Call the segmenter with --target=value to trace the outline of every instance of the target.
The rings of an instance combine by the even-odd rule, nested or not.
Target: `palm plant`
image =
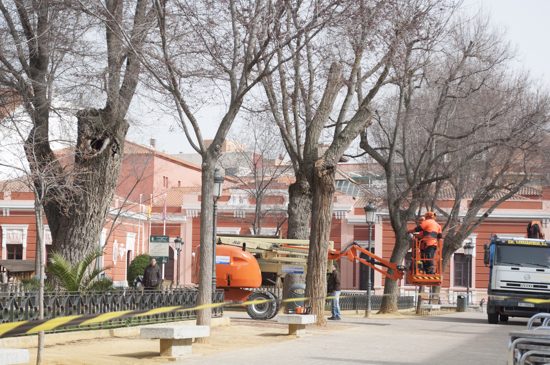
[[[59,253],[52,253],[48,265],[48,271],[56,280],[58,285],[65,290],[72,292],[79,292],[99,290],[106,290],[112,287],[112,281],[108,278],[102,278],[99,276],[109,268],[91,268],[95,261],[103,255],[103,250],[98,249],[92,251],[83,258],[83,260],[73,265]]]

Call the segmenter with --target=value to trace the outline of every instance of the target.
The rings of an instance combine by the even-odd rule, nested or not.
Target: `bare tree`
[[[0,93],[0,147],[0,175],[6,184],[17,181],[33,193],[36,230],[36,242],[35,273],[39,280],[38,307],[39,314],[37,319],[44,319],[44,298],[46,254],[46,243],[44,239],[44,208],[50,199],[64,199],[82,192],[74,191],[75,186],[67,183],[72,177],[73,171],[69,168],[63,169],[63,175],[58,175],[58,164],[40,164],[36,152],[32,145],[25,144],[29,131],[33,128],[28,118],[19,119],[16,111],[18,104],[14,99],[18,98],[16,94],[11,91]],[[39,331],[38,338],[37,364],[42,364],[45,341],[45,331]],[[51,190],[60,190],[60,188],[73,194],[50,194]],[[56,139],[51,142],[68,145],[69,141]],[[71,201],[55,201],[66,206],[73,203]]]
[[[43,172],[46,165],[52,180],[58,179],[57,188],[48,190],[44,210],[51,230],[54,247],[73,263],[78,261],[92,249],[98,240],[116,186],[128,124],[125,118],[137,86],[141,67],[135,51],[141,49],[152,23],[149,1],[112,1],[69,2],[51,0],[35,2],[14,1],[10,2],[0,1],[0,32],[4,41],[0,46],[0,85],[16,91],[26,112],[34,125],[26,139],[26,149],[31,169]],[[66,98],[84,93],[82,100],[87,99],[86,106],[75,113],[77,121],[76,152],[69,164],[74,172],[68,181],[63,181],[66,177],[64,163],[58,159],[52,150],[49,138],[51,114],[55,112],[53,97]],[[123,34],[130,34],[132,47],[125,47]],[[104,106],[99,108],[91,107],[93,101]],[[75,186],[68,191],[65,186]]]
[[[412,44],[403,63],[396,65],[396,73],[393,82],[397,90],[381,104],[375,117],[376,125],[371,136],[362,135],[361,147],[385,170],[387,193],[386,200],[391,224],[396,236],[396,241],[391,258],[391,262],[401,262],[409,247],[407,224],[422,207],[435,207],[439,189],[450,181],[452,186],[462,189],[467,180],[456,179],[457,174],[466,171],[468,164],[475,158],[491,154],[495,157],[515,156],[523,160],[509,143],[523,123],[526,130],[522,135],[531,136],[535,131],[528,126],[540,125],[540,114],[537,109],[528,108],[518,113],[515,102],[525,89],[507,79],[506,68],[510,55],[506,44],[489,30],[486,20],[475,19],[467,21],[461,19],[449,25],[448,31],[439,34],[439,42],[429,49],[419,48]],[[473,205],[469,215],[475,217],[483,205],[503,189],[507,189],[504,199],[514,194],[526,181],[522,178],[508,186],[502,182],[514,164],[506,163],[499,165],[495,159],[486,175],[467,182],[469,191],[477,191],[479,203]],[[386,280],[381,312],[397,311],[397,282]],[[458,232],[456,222],[449,220],[447,228],[458,239],[480,223],[471,221]],[[460,204],[458,199],[450,213],[457,218]]]
[[[201,220],[200,276],[198,303],[203,304],[210,303],[212,296],[212,273],[213,239],[212,235],[213,209],[212,199],[214,169],[221,153],[221,147],[247,95],[265,76],[272,72],[272,63],[276,50],[307,30],[314,31],[334,6],[332,1],[290,3],[285,1],[251,1],[208,2],[179,0],[169,3],[159,0],[155,2],[158,25],[158,47],[151,47],[148,56],[141,59],[159,86],[160,91],[169,95],[176,107],[180,124],[190,144],[202,157]],[[201,115],[200,107],[206,104],[215,105],[222,110],[213,140],[208,146],[205,142],[202,127],[207,117]],[[282,20],[288,11],[301,11],[303,22],[296,27],[288,27]],[[198,324],[210,324],[211,310],[201,310],[198,315]],[[286,60],[277,60],[280,64]]]
[[[448,9],[437,1],[352,1],[345,8],[320,37],[313,40],[305,33],[288,47],[292,53],[297,48],[303,49],[292,57],[292,67],[280,66],[274,75],[264,79],[263,84],[273,116],[279,128],[293,165],[296,181],[289,189],[289,237],[304,238],[311,227],[308,263],[306,296],[311,297],[311,304],[320,324],[324,323],[324,298],[326,291],[326,277],[328,244],[331,222],[336,166],[346,151],[363,130],[370,125],[373,114],[373,103],[390,76],[392,63],[401,58],[408,41],[425,37],[426,25],[436,21],[441,13],[446,13]],[[288,22],[296,21],[296,14],[288,14]],[[283,49],[276,55],[281,59],[287,56]],[[328,148],[320,149],[322,141]]]
[[[282,201],[267,210],[264,203],[267,197],[273,197],[272,190],[281,186],[279,179],[285,175],[291,168],[286,158],[286,151],[279,136],[274,124],[263,119],[264,115],[254,113],[253,118],[246,123],[239,132],[235,133],[235,139],[241,142],[234,153],[222,155],[220,159],[220,164],[225,170],[227,175],[232,170],[231,175],[238,179],[238,184],[234,189],[242,191],[254,202],[254,213],[251,221],[252,233],[256,235],[262,234],[262,223],[265,217],[270,216],[276,220],[277,232],[286,220],[285,214],[281,215],[281,211],[285,209]],[[283,198],[279,196],[275,198]]]

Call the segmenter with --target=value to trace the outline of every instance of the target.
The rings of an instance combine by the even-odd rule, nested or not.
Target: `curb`
[[[108,329],[76,331],[60,333],[56,333],[46,334],[45,338],[46,342],[46,346],[65,344],[69,342],[84,340],[111,338],[139,337],[141,327],[154,327],[163,323],[155,323],[146,325]],[[27,335],[29,336],[13,337],[0,339],[0,348],[37,348],[37,335]],[[211,318],[211,328],[231,325],[231,321],[230,317],[222,317],[220,318]],[[175,325],[187,325],[192,326],[196,324],[195,320],[187,320],[189,321],[167,322]]]

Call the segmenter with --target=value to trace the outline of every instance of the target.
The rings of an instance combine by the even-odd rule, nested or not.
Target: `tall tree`
[[[403,57],[407,44],[418,38],[423,39],[437,21],[448,9],[438,1],[420,1],[399,2],[387,1],[355,1],[346,3],[346,7],[321,37],[312,42],[306,33],[287,48],[293,50],[303,45],[301,52],[296,52],[292,58],[292,67],[280,66],[274,75],[266,78],[263,83],[273,116],[279,128],[295,170],[296,182],[289,189],[289,236],[303,238],[311,226],[306,285],[306,295],[311,298],[311,304],[320,324],[325,323],[323,317],[329,235],[331,223],[336,167],[345,152],[364,129],[370,125],[373,112],[373,103],[391,75],[392,64]],[[283,48],[277,56],[282,59],[286,55]],[[295,21],[295,17],[289,14],[287,22]],[[324,141],[325,148],[319,148]],[[309,225],[309,211],[312,212]]]
[[[476,201],[470,207],[468,216],[475,217],[486,202],[507,187],[503,182],[514,164],[508,163],[499,164],[496,158],[516,156],[520,150],[512,148],[510,142],[515,134],[532,135],[535,130],[528,127],[539,123],[540,115],[536,109],[526,108],[521,112],[515,107],[518,97],[522,100],[524,88],[507,78],[506,69],[510,55],[506,44],[492,33],[484,20],[474,19],[467,21],[461,19],[448,25],[430,49],[411,47],[403,63],[397,65],[395,77],[392,81],[397,89],[380,106],[375,119],[376,124],[371,135],[364,134],[360,146],[384,169],[386,181],[386,200],[391,224],[396,236],[396,241],[390,260],[397,263],[402,262],[409,247],[407,224],[422,207],[435,208],[439,189],[447,184],[463,189],[468,178],[465,173],[476,157],[491,154],[495,157],[485,175],[467,182],[470,192],[477,191]],[[386,278],[382,312],[397,311],[397,283]],[[471,219],[458,234],[456,222],[449,220],[448,231],[458,239],[476,226]],[[505,196],[513,195],[526,181],[522,178],[508,186]],[[461,201],[457,201],[450,214],[457,219]],[[461,173],[465,180],[456,177]]]
[[[245,98],[264,77],[272,72],[273,63],[284,63],[285,59],[274,61],[276,50],[288,43],[298,35],[306,31],[314,32],[331,12],[337,1],[311,1],[293,3],[285,1],[235,1],[221,2],[180,0],[171,2],[156,0],[155,4],[158,26],[158,47],[152,46],[142,60],[162,93],[167,94],[176,107],[178,120],[189,143],[202,159],[202,172],[200,234],[201,243],[200,250],[199,304],[211,303],[212,293],[212,275],[213,239],[212,235],[213,209],[212,195],[214,170],[220,155],[222,146],[233,123],[243,104]],[[200,107],[206,104],[215,107],[220,113],[214,138],[207,144],[203,135],[203,128],[210,116],[201,115]],[[290,27],[282,21],[287,12],[302,13],[302,22],[296,26]],[[198,315],[198,324],[210,324],[211,310],[201,310]]]
[[[96,246],[116,187],[125,139],[129,124],[125,118],[137,86],[141,68],[135,51],[142,47],[151,25],[151,5],[147,0],[71,2],[52,0],[34,2],[18,1],[0,1],[0,31],[3,41],[0,47],[0,85],[16,91],[21,98],[23,108],[34,124],[26,139],[26,152],[32,171],[44,171],[43,166],[47,166],[52,179],[59,179],[58,188],[48,190],[47,195],[64,197],[45,199],[44,209],[51,231],[54,247],[73,263],[78,262]],[[98,100],[102,107],[92,107],[92,102],[75,112],[77,129],[74,158],[69,162],[60,161],[52,149],[50,141],[50,117],[55,111],[53,98],[66,99],[84,90],[89,100]],[[125,47],[124,34],[130,34],[132,47]],[[64,182],[68,165],[74,172],[69,180]],[[70,184],[74,189],[62,188]]]

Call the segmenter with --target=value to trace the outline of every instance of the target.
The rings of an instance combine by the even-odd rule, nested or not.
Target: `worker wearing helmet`
[[[438,242],[442,237],[442,228],[435,220],[436,216],[435,212],[427,211],[424,216],[425,219],[419,224],[422,229],[421,235],[421,254],[424,259],[424,272],[427,274],[434,274],[434,259],[438,244]]]
[[[422,216],[418,218],[416,222],[416,226],[413,228],[407,231],[409,234],[413,234],[422,232],[422,228],[421,225],[424,220],[425,220],[424,216]]]

